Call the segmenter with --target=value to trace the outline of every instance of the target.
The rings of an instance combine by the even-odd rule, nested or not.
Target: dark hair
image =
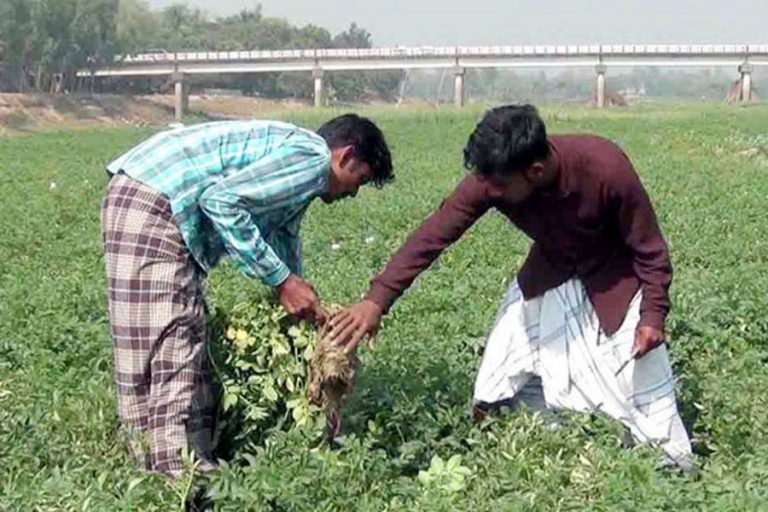
[[[535,107],[531,105],[505,105],[487,111],[470,136],[464,151],[464,164],[466,168],[486,177],[507,175],[530,167],[534,162],[544,160],[549,154],[549,149],[545,126]]]
[[[394,179],[390,152],[382,132],[370,119],[353,114],[347,114],[332,119],[321,126],[317,132],[326,142],[331,149],[348,145],[353,145],[356,156],[371,167],[373,174],[373,182],[378,188]]]

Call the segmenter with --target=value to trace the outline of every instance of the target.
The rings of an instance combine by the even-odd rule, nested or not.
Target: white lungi
[[[483,404],[492,404],[521,398],[534,408],[563,409],[587,412],[600,411],[621,422],[628,428],[636,441],[660,447],[668,459],[688,471],[692,469],[691,445],[677,409],[673,376],[666,346],[662,345],[639,359],[632,360],[618,376],[614,374],[631,356],[640,312],[641,292],[634,297],[621,327],[611,336],[606,336],[601,329],[594,309],[581,282],[577,279],[572,279],[540,296],[526,301],[516,281],[512,284],[507,292],[486,345],[481,366],[475,384],[474,401]]]

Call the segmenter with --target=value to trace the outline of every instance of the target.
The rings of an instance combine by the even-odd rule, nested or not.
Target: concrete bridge
[[[747,102],[752,98],[752,70],[757,66],[768,66],[768,44],[634,45],[613,44],[609,45],[536,45],[453,47],[406,47],[355,49],[308,49],[261,51],[150,53],[118,57],[112,65],[81,70],[78,77],[118,77],[167,75],[175,81],[176,117],[182,117],[187,101],[185,75],[228,73],[253,73],[299,71],[311,72],[314,80],[314,100],[316,107],[323,104],[323,80],[325,72],[356,70],[444,69],[452,71],[454,78],[454,105],[463,107],[465,70],[469,68],[526,68],[587,67],[595,70],[597,107],[604,107],[606,100],[606,74],[608,69],[635,66],[678,67],[731,67],[741,74],[741,100]]]

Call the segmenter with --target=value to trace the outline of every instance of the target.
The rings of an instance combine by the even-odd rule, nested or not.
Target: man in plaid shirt
[[[370,182],[381,187],[393,178],[390,153],[380,129],[370,120],[351,114],[330,120],[315,133],[287,123],[272,121],[235,121],[208,123],[159,133],[116,159],[107,168],[112,180],[102,206],[102,228],[106,259],[110,323],[115,346],[115,371],[121,420],[129,436],[129,445],[146,469],[177,476],[182,468],[181,452],[186,445],[194,450],[204,466],[213,467],[211,448],[215,407],[206,352],[203,285],[206,274],[227,254],[247,276],[258,278],[275,289],[280,302],[291,315],[323,324],[326,317],[314,287],[302,279],[300,224],[307,207],[317,197],[328,203],[356,194],[361,186]]]

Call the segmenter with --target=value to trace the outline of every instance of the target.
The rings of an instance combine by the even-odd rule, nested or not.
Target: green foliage
[[[75,81],[74,73],[78,68],[87,66],[90,58],[98,56],[107,61],[113,56],[115,42],[114,27],[116,4],[114,0],[4,0],[0,5],[0,89],[4,85],[23,91],[32,87],[38,90],[49,89],[54,74],[62,74],[64,79],[63,88],[71,88]]]
[[[468,468],[461,465],[461,455],[453,455],[447,462],[436,455],[431,460],[429,469],[425,471],[419,471],[418,475],[418,479],[425,487],[443,492],[452,493],[456,493],[464,490],[467,484],[467,478],[472,475],[472,471]]]
[[[111,62],[115,55],[155,51],[175,52],[208,50],[213,51],[307,48],[368,48],[372,46],[371,34],[354,23],[346,30],[334,36],[326,29],[312,25],[296,26],[284,19],[263,16],[260,4],[231,16],[210,20],[203,12],[180,3],[173,4],[160,11],[152,11],[145,0],[0,0],[0,90],[49,90],[54,74],[64,74],[63,90],[72,90],[79,85],[74,76],[78,69]],[[252,76],[231,76],[197,77],[199,85],[213,85],[236,88],[248,93],[272,97],[310,98],[312,93],[312,79],[309,73],[271,73]],[[381,72],[375,73],[349,72],[331,75],[331,95],[335,100],[360,101],[371,97],[390,98],[397,88],[400,76],[399,72]]]
[[[523,413],[493,417],[480,426],[472,422],[469,411],[472,383],[479,361],[472,341],[485,336],[507,284],[525,257],[529,242],[492,212],[424,274],[386,319],[374,352],[366,352],[354,394],[345,410],[345,435],[336,449],[320,448],[313,429],[279,427],[236,448],[235,458],[208,482],[206,502],[217,510],[399,510],[763,510],[768,499],[768,349],[768,258],[765,162],[750,149],[765,146],[768,107],[739,108],[685,105],[598,111],[553,105],[542,109],[551,132],[596,132],[615,139],[628,151],[649,191],[670,244],[676,273],[672,289],[673,311],[668,328],[683,417],[691,430],[702,469],[697,480],[654,468],[659,453],[649,448],[622,450],[619,426],[602,418],[571,414],[560,428],[549,428],[539,416]],[[138,472],[119,441],[98,218],[106,161],[149,135],[147,130],[113,129],[0,138],[0,437],[0,510],[178,510],[181,499],[198,503],[196,490]],[[481,111],[403,109],[362,111],[379,122],[392,145],[398,181],[382,190],[366,189],[355,200],[311,206],[302,229],[308,276],[324,298],[344,303],[357,300],[390,255],[462,177],[461,149]],[[257,310],[235,313],[237,305],[261,305],[266,290],[226,265],[210,275],[210,306],[245,327]],[[458,454],[468,471],[461,489],[449,493],[441,488],[444,476],[422,483],[419,473],[446,475],[431,468],[435,456],[446,462]],[[315,128],[336,111],[290,112],[290,120]]]
[[[253,451],[271,431],[278,429],[324,427],[317,408],[310,405],[307,396],[309,365],[315,345],[315,330],[303,323],[292,322],[281,307],[266,297],[260,300],[250,300],[235,305],[230,309],[218,311],[209,336],[216,373],[222,388],[223,434],[231,450]]]

